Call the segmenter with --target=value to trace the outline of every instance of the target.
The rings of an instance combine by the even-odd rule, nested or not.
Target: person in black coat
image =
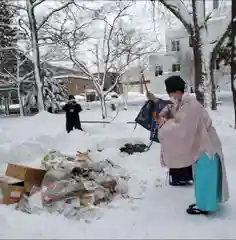
[[[72,131],[74,128],[79,130],[83,131],[81,127],[81,124],[79,114],[82,110],[81,105],[77,103],[76,104],[75,97],[72,95],[69,96],[69,101],[63,108],[63,109],[66,113],[66,129],[68,133]]]

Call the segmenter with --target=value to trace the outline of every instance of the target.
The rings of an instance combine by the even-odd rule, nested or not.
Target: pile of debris
[[[140,153],[147,151],[148,147],[147,145],[143,144],[135,144],[127,143],[122,147],[120,149],[121,152],[125,152],[129,154],[130,155],[137,152]]]
[[[56,151],[52,151],[42,159],[42,169],[34,169],[13,164],[9,164],[6,172],[6,176],[0,178],[0,183],[3,190],[3,185],[7,186],[16,187],[9,189],[8,193],[3,192],[4,197],[3,199],[5,204],[17,203],[17,209],[29,213],[37,213],[46,209],[49,212],[56,212],[64,214],[67,217],[76,217],[77,219],[81,217],[81,212],[95,208],[95,206],[103,202],[108,204],[118,194],[125,196],[127,195],[128,186],[127,184],[129,177],[124,169],[115,164],[111,161],[107,159],[99,162],[92,161],[89,152],[82,153],[78,152],[75,158],[64,155]],[[25,168],[24,177],[13,173],[13,169],[19,173],[19,167]],[[17,178],[21,180],[17,180],[21,185],[13,185],[11,181]],[[21,194],[13,196],[11,192],[19,190]]]

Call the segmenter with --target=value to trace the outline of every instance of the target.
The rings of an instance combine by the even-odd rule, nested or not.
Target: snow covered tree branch
[[[40,32],[45,25],[50,19],[51,17],[66,8],[70,5],[74,3],[74,1],[72,0],[65,1],[60,4],[61,5],[56,4],[54,5],[58,5],[44,15],[41,21],[37,21],[37,17],[35,12],[37,8],[38,7],[42,4],[46,2],[46,0],[25,0],[26,7],[25,9],[27,13],[27,22],[21,18],[19,18],[18,22],[25,34],[30,39],[28,39],[31,45],[32,51],[32,57],[34,64],[34,70],[35,78],[37,89],[37,102],[39,111],[40,111],[44,110],[44,106],[43,87],[42,82],[43,80],[41,76],[40,55],[40,41],[39,36]],[[24,9],[24,7],[20,9]]]
[[[5,84],[9,84],[16,88],[19,101],[20,113],[21,116],[24,116],[24,105],[22,99],[22,94],[24,86],[25,85],[32,85],[33,83],[32,79],[34,75],[34,71],[26,72],[23,69],[25,64],[27,64],[28,59],[20,52],[15,52],[14,57],[15,55],[16,63],[16,71],[15,73],[11,73],[10,71],[5,68],[4,69],[3,68],[4,72],[0,72],[0,76],[1,76],[5,79],[4,82]]]
[[[45,16],[44,17],[42,21],[42,22],[37,24],[37,29],[39,30],[48,22],[49,18],[53,16],[56,13],[66,8],[70,5],[74,3],[74,0],[69,0],[69,1],[63,4],[59,7],[55,9],[54,9]],[[38,0],[38,3],[37,1],[33,3],[32,9],[33,9],[38,5],[39,5],[47,0]]]
[[[46,108],[49,112],[54,113],[57,111],[55,110],[60,110],[61,108],[59,104],[59,102],[66,101],[66,100],[68,96],[68,92],[65,84],[64,83],[66,82],[61,82],[57,79],[53,77],[53,73],[47,66],[46,68],[47,64],[45,61],[45,65],[43,68],[44,75],[43,86],[44,103]]]
[[[177,19],[179,19],[184,26],[190,35],[192,31],[192,25],[193,19],[192,19],[188,9],[186,5],[185,5],[183,1],[179,0],[174,1],[170,0],[159,0],[159,2],[163,4]]]
[[[209,69],[210,73],[211,89],[212,98],[211,107],[213,110],[217,109],[216,94],[216,86],[214,78],[214,70],[217,69],[216,62],[217,64],[217,58],[219,55],[220,50],[221,52],[221,48],[222,48],[224,43],[229,36],[232,29],[232,26],[231,21],[230,23],[226,29],[225,31],[218,40],[211,44],[214,44],[212,52],[210,54],[210,64]],[[230,59],[230,56],[229,57]]]
[[[130,65],[137,63],[138,60],[144,56],[156,50],[160,47],[158,43],[151,43],[150,40],[145,39],[145,34],[142,34],[134,29],[129,27],[127,10],[131,7],[133,3],[128,3],[120,2],[115,4],[115,6],[112,10],[113,16],[108,16],[98,15],[92,22],[103,26],[103,35],[99,37],[94,36],[94,37],[84,35],[90,40],[91,47],[87,47],[86,52],[90,57],[91,60],[86,64],[81,60],[82,56],[82,53],[79,48],[81,48],[81,44],[76,44],[76,40],[81,38],[77,37],[78,33],[75,28],[74,40],[70,41],[64,39],[64,44],[66,44],[68,48],[70,59],[87,77],[93,81],[94,86],[101,103],[102,115],[103,119],[107,117],[106,104],[105,100],[107,95],[116,88],[119,83],[121,77]]]
[[[209,106],[209,95],[214,94],[214,85],[212,89],[213,79],[210,83],[210,64],[209,60],[210,56],[214,49],[214,45],[211,45],[211,47],[206,47],[206,45],[210,46],[208,38],[211,34],[208,28],[207,29],[208,21],[211,15],[205,16],[205,8],[204,1],[191,0],[191,10],[187,7],[183,1],[179,0],[172,1],[170,0],[157,0],[160,2],[175,16],[179,19],[187,31],[190,37],[193,50],[194,59],[195,77],[195,90],[197,99],[204,105]],[[216,40],[215,45],[219,41],[221,37],[225,32],[230,22],[229,18],[224,18],[224,24],[225,28],[219,29],[218,35],[221,36]],[[231,16],[230,12],[228,16]],[[214,101],[214,98],[210,100]]]

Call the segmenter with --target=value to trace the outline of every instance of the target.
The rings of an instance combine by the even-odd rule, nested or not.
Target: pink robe
[[[192,165],[198,160],[203,153],[206,153],[211,156],[218,154],[221,160],[222,172],[222,201],[227,201],[229,197],[224,158],[221,142],[215,129],[212,125],[212,121],[206,109],[197,101],[195,97],[187,94],[185,94],[177,109],[174,106],[172,111],[174,118],[168,120],[159,130],[159,138],[161,146],[161,158],[166,167],[171,168],[180,168]]]

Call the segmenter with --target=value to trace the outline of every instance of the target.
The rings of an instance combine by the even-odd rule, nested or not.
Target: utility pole
[[[235,0],[231,0],[232,4],[231,6],[232,14],[232,23],[231,21],[232,27],[231,34],[230,39],[231,37],[230,41],[232,45],[231,48],[231,84],[231,88],[233,96],[234,111],[235,125],[235,130],[236,128],[236,60],[235,56],[236,52],[236,48],[235,44],[236,38],[236,2]]]

